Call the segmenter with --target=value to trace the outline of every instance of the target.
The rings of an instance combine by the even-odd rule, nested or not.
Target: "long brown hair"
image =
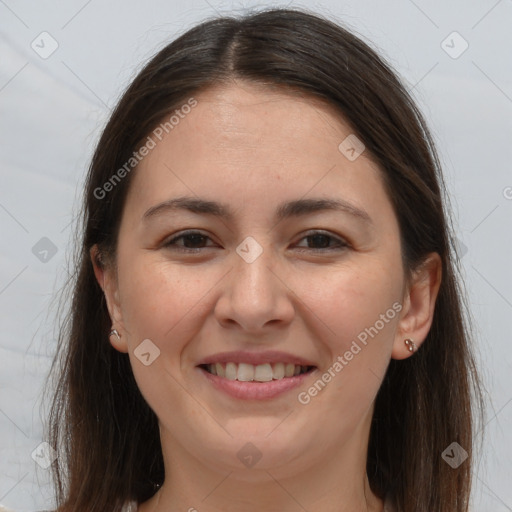
[[[434,144],[421,113],[391,68],[363,41],[338,24],[303,10],[270,9],[242,16],[220,17],[203,22],[160,50],[133,80],[113,111],[96,148],[87,177],[79,245],[72,284],[73,295],[69,314],[61,329],[59,346],[52,371],[57,379],[49,425],[49,439],[60,455],[53,467],[59,512],[118,512],[129,499],[140,503],[151,497],[165,478],[157,418],[138,390],[127,355],[114,350],[108,340],[110,320],[102,291],[95,280],[89,252],[96,243],[103,258],[99,263],[114,259],[119,224],[128,187],[136,168],[110,187],[108,193],[98,192],[129,159],[160,121],[208,86],[238,78],[322,99],[348,122],[382,172],[386,188],[399,222],[405,271],[410,274],[430,252],[437,252],[442,258],[442,279],[431,329],[420,350],[407,360],[391,360],[376,400],[368,447],[367,472],[372,490],[382,498],[390,491],[400,512],[467,512],[474,458],[475,420],[482,417],[482,398],[472,350],[467,311],[459,271],[443,179]],[[442,452],[455,441],[470,455],[456,470],[444,461]]]

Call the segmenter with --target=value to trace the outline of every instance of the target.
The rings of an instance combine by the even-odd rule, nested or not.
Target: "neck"
[[[302,509],[311,512],[379,512],[383,511],[383,502],[371,491],[366,473],[367,438],[359,436],[340,446],[336,452],[330,451],[329,456],[324,454],[311,464],[295,460],[285,465],[258,469],[258,463],[251,469],[235,469],[231,467],[217,467],[198,460],[182,448],[167,430],[161,428],[161,435],[164,457],[166,480],[158,492],[148,501],[139,507],[139,512],[163,512],[176,511],[199,512],[255,512],[266,511],[295,512]]]

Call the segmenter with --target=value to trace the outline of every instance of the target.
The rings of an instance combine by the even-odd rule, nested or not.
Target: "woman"
[[[331,511],[462,512],[468,510],[474,438],[473,412],[479,412],[478,382],[465,321],[440,168],[432,140],[419,111],[391,69],[366,44],[336,24],[300,10],[273,9],[237,18],[218,18],[198,25],[161,50],[134,79],[114,110],[95,151],[86,186],[83,233],[70,320],[63,328],[55,370],[60,375],[51,418],[51,441],[59,450],[59,463],[54,465],[59,512],[169,511]]]

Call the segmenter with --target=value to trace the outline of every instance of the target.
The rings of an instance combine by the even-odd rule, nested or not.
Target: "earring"
[[[109,334],[109,337],[113,335],[115,335],[119,341],[120,337],[120,336],[117,330],[113,328],[112,328]]]
[[[417,348],[413,340],[411,339],[405,339],[404,342],[410,352],[414,352],[418,349]]]

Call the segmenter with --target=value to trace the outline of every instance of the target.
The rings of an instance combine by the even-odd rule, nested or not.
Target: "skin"
[[[102,269],[95,264],[96,246],[91,252],[97,278],[104,291],[113,325],[122,337],[110,341],[120,352],[128,352],[137,384],[159,420],[167,480],[153,498],[138,507],[141,512],[196,509],[200,512],[289,512],[300,510],[329,512],[382,511],[383,503],[369,488],[365,467],[371,418],[375,398],[391,358],[402,359],[411,356],[403,340],[411,337],[419,348],[430,328],[441,277],[440,256],[433,253],[408,282],[402,264],[398,222],[383,186],[380,171],[365,152],[352,162],[337,147],[353,131],[331,108],[320,101],[237,80],[196,94],[198,104],[143,160],[133,175],[120,227],[116,260]],[[304,386],[263,402],[237,400],[214,389],[195,366],[203,357],[230,350],[281,350],[312,360],[317,367]],[[297,401],[298,392],[306,390],[344,353],[363,330],[373,325],[396,302],[403,307],[306,406]],[[369,214],[371,224],[345,212],[323,211],[276,221],[275,210],[280,202],[312,197],[342,199]],[[224,203],[235,212],[232,220],[184,211],[166,211],[143,220],[144,213],[159,203],[186,194]],[[133,353],[144,339],[149,339],[160,349],[160,356],[145,367]],[[249,264],[235,250],[247,236],[253,236],[264,252]],[[263,456],[251,469],[244,466],[236,455],[247,442],[252,442]],[[163,244],[188,228],[208,236],[200,242],[181,239],[176,247]],[[310,230],[321,230],[333,239],[309,240]],[[184,243],[198,248],[196,255],[178,251]],[[346,240],[346,248],[322,249],[324,243],[336,248],[336,239]]]

